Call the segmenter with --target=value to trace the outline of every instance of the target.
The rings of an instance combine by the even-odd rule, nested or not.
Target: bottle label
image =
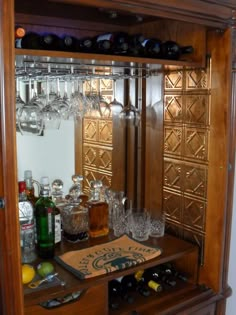
[[[112,36],[112,34],[111,34],[107,33],[109,34],[104,34],[97,37],[97,41],[111,40]]]
[[[34,239],[35,234],[34,229],[34,223],[32,222],[33,223],[29,223],[23,224],[21,226],[21,246],[24,250],[25,251],[34,249],[35,245]]]
[[[145,40],[141,42],[143,43],[141,43],[144,48],[146,44],[148,40],[148,39]]]
[[[161,290],[161,285],[158,283],[152,280],[151,280],[148,282],[148,286],[152,289],[157,292]]]
[[[51,208],[47,208],[48,218],[48,234],[50,234],[54,231],[52,229],[53,225],[52,221],[53,217],[52,215],[53,209]]]
[[[134,276],[135,276],[135,278],[138,282],[141,281],[144,271],[145,270],[140,270],[136,272]]]
[[[55,243],[57,243],[61,242],[61,216],[60,214],[56,214],[55,217]]]

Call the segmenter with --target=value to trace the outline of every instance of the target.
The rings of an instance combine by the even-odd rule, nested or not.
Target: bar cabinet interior
[[[22,289],[17,208],[17,165],[15,113],[15,87],[15,59],[24,56],[28,58],[71,61],[90,65],[94,62],[107,67],[118,66],[137,69],[151,73],[150,77],[141,76],[141,92],[137,85],[135,91],[141,95],[142,122],[138,137],[140,148],[136,166],[141,174],[136,187],[131,179],[127,183],[127,191],[131,196],[137,194],[141,203],[149,208],[164,208],[167,218],[165,237],[153,243],[163,248],[163,254],[157,259],[145,263],[144,268],[172,260],[183,271],[189,273],[189,282],[176,290],[148,300],[141,300],[134,306],[125,306],[120,314],[131,314],[136,311],[140,314],[225,314],[226,297],[232,294],[227,282],[227,273],[230,239],[235,140],[233,132],[235,128],[234,103],[232,87],[232,70],[235,65],[235,36],[233,11],[236,7],[229,1],[210,1],[207,5],[202,1],[190,1],[186,6],[171,2],[168,6],[160,1],[100,1],[58,0],[42,2],[2,0],[0,4],[0,19],[2,34],[0,42],[1,83],[1,196],[4,197],[5,207],[0,210],[0,247],[2,255],[0,262],[1,277],[0,294],[0,306],[1,314],[60,314],[67,312],[71,314],[85,313],[102,315],[116,313],[108,310],[108,280],[137,271],[138,267],[121,271],[91,280],[80,281],[60,268],[60,273],[66,278],[69,284],[65,291],[52,289],[28,294]],[[108,31],[127,31],[131,34],[140,32],[149,37],[156,36],[163,40],[172,39],[184,45],[193,45],[194,53],[179,61],[157,60],[147,58],[49,51],[29,51],[14,48],[14,23],[24,25],[28,31],[67,33],[78,37],[95,35]],[[85,291],[78,301],[50,311],[44,309],[37,303],[54,296],[60,296],[80,289]],[[162,80],[162,103],[152,104],[152,94],[158,75]],[[81,148],[80,126],[76,125],[77,141],[75,145],[76,158],[75,171],[81,170],[81,160],[78,156]],[[126,167],[130,172],[128,178],[133,178],[132,158],[134,153],[131,149],[127,154]],[[110,11],[118,11],[118,18],[114,20],[110,19]],[[120,188],[124,180],[122,175],[114,186]],[[63,245],[61,250],[69,250],[75,247]],[[124,167],[114,160],[118,169]],[[130,144],[133,140],[132,132],[129,137]]]

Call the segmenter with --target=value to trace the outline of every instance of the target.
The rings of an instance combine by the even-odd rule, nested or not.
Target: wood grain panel
[[[0,96],[1,118],[0,125],[1,131],[1,148],[0,152],[2,164],[1,171],[1,195],[5,200],[5,209],[0,209],[0,250],[1,254],[0,265],[0,273],[1,277],[0,286],[0,313],[10,315],[23,315],[23,307],[22,278],[20,260],[21,262],[19,225],[18,204],[18,189],[17,180],[16,157],[16,138],[15,115],[15,92],[14,69],[15,60],[14,49],[14,0],[0,0],[0,27],[2,34],[0,38]]]

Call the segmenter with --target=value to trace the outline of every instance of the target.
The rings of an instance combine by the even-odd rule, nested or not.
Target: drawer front
[[[107,285],[100,285],[98,286],[89,288],[78,300],[52,309],[46,309],[39,305],[35,305],[29,306],[25,308],[25,315],[71,315],[85,314],[88,315],[99,315],[103,314],[104,315],[108,314],[107,297]]]

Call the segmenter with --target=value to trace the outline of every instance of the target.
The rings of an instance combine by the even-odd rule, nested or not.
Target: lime
[[[32,281],[35,276],[35,270],[33,266],[28,264],[23,264],[22,267],[22,283],[25,284],[26,284]]]
[[[53,273],[54,271],[54,267],[52,263],[48,262],[40,262],[42,263],[38,264],[37,268],[37,272],[40,276],[44,278],[45,277],[48,275]]]

